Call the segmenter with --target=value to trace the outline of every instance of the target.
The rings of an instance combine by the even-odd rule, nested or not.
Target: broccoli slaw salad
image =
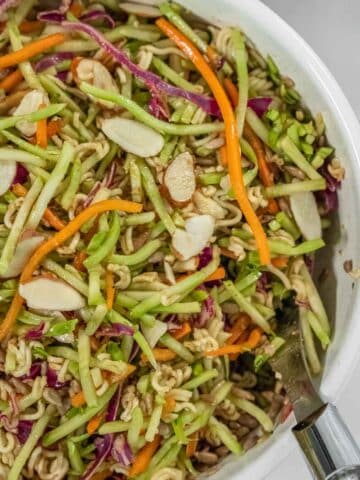
[[[220,28],[204,23],[174,3],[163,3],[156,7],[143,2],[64,0],[52,4],[36,0],[0,0],[0,224],[0,479],[81,480],[131,479],[148,480],[188,480],[217,471],[228,454],[241,455],[267,438],[292,410],[279,374],[272,371],[268,361],[285,342],[276,332],[289,311],[299,314],[307,360],[314,376],[321,372],[321,353],[329,347],[331,332],[328,317],[313,279],[314,253],[326,246],[323,236],[338,205],[337,192],[345,173],[327,139],[322,115],[312,116],[290,78],[283,76],[272,59],[263,57],[248,37],[237,28]]]

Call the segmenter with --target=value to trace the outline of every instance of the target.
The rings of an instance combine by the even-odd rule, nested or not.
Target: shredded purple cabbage
[[[60,23],[64,21],[66,17],[65,16],[65,15],[58,10],[52,10],[48,11],[41,12],[37,15],[37,19],[41,21],[52,23]]]
[[[120,386],[114,395],[111,399],[109,403],[107,412],[106,416],[106,420],[107,422],[116,420],[120,404],[120,402],[122,394],[122,389]]]
[[[41,322],[39,325],[31,329],[26,333],[25,338],[27,340],[38,340],[42,337],[44,332],[45,324],[44,322]]]
[[[212,298],[210,294],[204,301],[202,304],[201,312],[195,317],[194,322],[193,321],[195,327],[199,328],[203,328],[206,324],[207,322],[215,316],[215,303],[213,298]]]
[[[270,272],[262,272],[261,276],[260,277],[257,282],[256,286],[256,290],[260,292],[266,292],[267,287],[270,285],[271,281],[271,277],[269,273]]]
[[[321,168],[320,166],[319,173],[326,179],[326,189],[323,191],[316,192],[316,197],[318,201],[323,207],[323,215],[327,215],[337,210],[339,206],[338,197],[337,191],[341,188],[341,183],[337,180],[329,173],[328,168],[330,162],[328,159]]]
[[[119,63],[124,66],[135,76],[143,81],[151,90],[163,93],[169,95],[184,98],[196,104],[210,115],[220,117],[220,110],[217,103],[214,98],[190,92],[175,86],[171,85],[164,81],[157,75],[150,71],[146,71],[141,68],[130,60],[126,53],[118,49],[99,32],[91,26],[81,22],[72,22],[64,21],[60,24],[65,28],[71,31],[78,31],[88,34],[94,40]]]
[[[248,107],[249,107],[261,118],[267,111],[269,107],[273,100],[273,98],[269,97],[254,97],[256,98],[249,99],[248,102]]]
[[[69,70],[64,70],[56,73],[56,77],[64,83],[66,83],[68,82],[69,74]]]
[[[138,344],[134,342],[130,355],[128,360],[130,364],[133,360],[134,360],[138,353],[139,353],[140,349]]]
[[[1,15],[7,11],[10,8],[15,6],[19,3],[18,0],[0,0],[0,15]]]
[[[112,433],[107,435],[97,437],[94,442],[96,448],[95,457],[93,461],[89,463],[84,473],[80,478],[82,480],[90,480],[98,470],[101,465],[109,455],[111,451],[113,443],[113,437]]]
[[[17,168],[15,176],[13,182],[13,184],[23,184],[27,181],[28,175],[29,174],[27,169],[22,165],[19,163],[17,163]]]
[[[114,440],[114,434],[108,434],[106,435],[97,437],[94,442],[96,447],[95,459],[91,462],[88,465],[80,480],[90,480],[93,476],[98,470],[101,465],[112,451]],[[109,404],[106,416],[106,421],[112,421],[116,420],[118,412],[122,391],[120,386],[110,401]]]
[[[199,255],[199,262],[198,269],[201,269],[207,266],[212,260],[213,256],[211,247],[207,246],[208,247],[205,247]]]
[[[115,26],[115,22],[111,16],[109,14],[102,10],[99,9],[87,11],[78,18],[82,21],[87,22],[102,20],[106,22],[108,24],[109,28],[114,28]]]
[[[133,459],[133,453],[126,439],[124,434],[119,434],[115,437],[111,451],[112,456],[115,461],[125,466],[129,466]]]
[[[96,337],[116,337],[125,335],[129,336],[133,336],[134,332],[133,328],[130,327],[119,323],[114,323],[109,326],[107,326],[103,327],[96,332]]]
[[[41,375],[41,369],[42,365],[41,361],[37,361],[39,360],[33,362],[29,370],[29,373],[18,378],[23,381],[26,380],[33,380],[37,377]]]
[[[62,389],[63,388],[69,385],[69,381],[64,382],[60,382],[57,375],[56,371],[52,369],[48,366],[46,374],[47,382],[47,386],[56,390]]]
[[[154,117],[159,119],[162,120],[169,120],[170,114],[168,107],[166,103],[163,98],[159,94],[155,93],[152,93],[151,99],[148,106],[149,111]]]
[[[32,430],[32,429],[34,422],[29,420],[19,420],[17,431],[17,437],[20,443],[23,444],[26,442]]]
[[[60,62],[74,58],[74,53],[70,52],[57,52],[48,55],[44,57],[35,64],[35,71],[37,72],[41,72],[47,69],[57,65]]]

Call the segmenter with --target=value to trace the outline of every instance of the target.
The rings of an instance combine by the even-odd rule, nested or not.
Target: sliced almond
[[[155,324],[151,327],[147,327],[149,326],[142,325],[142,331],[145,337],[151,348],[154,348],[158,342],[161,337],[167,332],[167,324],[158,320],[155,320]]]
[[[19,294],[23,297],[30,308],[52,311],[68,311],[79,310],[85,306],[85,300],[76,290],[69,285],[59,280],[50,278],[45,276],[40,276],[28,282],[19,286]]]
[[[181,229],[177,229],[172,239],[172,245],[177,255],[181,260],[185,261],[199,254],[209,242],[213,234],[215,223],[214,218],[209,215],[200,215],[191,218],[185,222],[185,230]]]
[[[304,237],[307,240],[311,240],[321,238],[322,234],[321,220],[318,209],[315,197],[312,192],[300,192],[289,196],[291,210],[294,216],[295,221]]]
[[[174,202],[178,206],[184,206],[190,202],[195,191],[196,185],[193,157],[189,152],[184,152],[177,156],[171,163],[166,170],[163,181],[169,195],[169,199]]]
[[[81,58],[76,65],[74,75],[74,80],[79,84],[83,81],[102,89],[112,92],[119,93],[119,90],[112,76],[106,67],[99,61],[91,59]],[[109,109],[114,109],[119,108],[114,103],[103,100],[96,100],[96,102]]]
[[[119,117],[114,117],[102,120],[101,128],[105,135],[121,147],[125,151],[139,156],[143,158],[154,156],[160,153],[164,145],[164,139],[160,134],[151,128],[137,121]]]
[[[25,265],[33,253],[39,246],[43,241],[45,237],[35,232],[29,231],[23,234],[22,238],[17,245],[14,255],[9,265],[7,270],[1,278],[12,278],[18,276],[22,271]]]
[[[17,163],[12,160],[4,160],[0,162],[0,195],[4,194],[8,191],[12,184],[16,175],[17,169]]]
[[[49,105],[48,95],[38,90],[30,90],[22,99],[20,103],[14,111],[12,115],[21,115],[30,114],[34,112],[38,111],[41,105]],[[37,126],[35,122],[24,121],[20,121],[16,123],[16,128],[24,135],[29,137],[35,134]]]
[[[202,214],[212,215],[211,216],[218,220],[226,218],[226,213],[225,209],[220,206],[217,202],[209,197],[207,197],[197,190],[193,196],[193,200],[198,211]]]

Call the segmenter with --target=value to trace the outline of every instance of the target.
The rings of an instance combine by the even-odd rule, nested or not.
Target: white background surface
[[[357,115],[360,119],[360,54],[358,53],[360,44],[360,0],[261,0],[288,22],[310,45],[326,64],[337,80],[344,91]],[[336,404],[357,441],[360,445],[360,365],[359,364]],[[265,478],[269,480],[304,480],[311,478],[300,455],[296,452],[292,454],[271,473]]]

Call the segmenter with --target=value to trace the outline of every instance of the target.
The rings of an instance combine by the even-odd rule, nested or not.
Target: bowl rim
[[[329,109],[337,120],[336,124],[350,153],[350,162],[354,167],[352,183],[360,187],[360,143],[356,140],[360,138],[360,124],[344,93],[332,74],[321,59],[307,43],[291,26],[269,7],[259,0],[212,0],[213,4],[228,5],[243,15],[242,22],[246,31],[246,24],[247,18],[259,23],[261,18],[262,28],[278,43],[286,41],[286,51],[305,59],[308,76],[312,83],[318,83],[323,88]],[[325,400],[336,401],[353,373],[360,360],[360,351],[356,342],[360,337],[360,322],[356,322],[356,317],[360,310],[360,303],[359,286],[355,286],[354,302],[350,308],[350,315],[349,322],[351,333],[346,335],[342,343],[341,362],[337,362],[328,373],[321,386],[321,392]],[[273,434],[271,445],[267,447],[268,441],[247,453],[250,462],[245,461],[241,467],[241,479],[263,478],[295,449],[296,443],[291,433],[290,427],[296,422],[292,415],[282,427]],[[232,478],[240,478],[240,472],[236,462],[225,462],[224,466],[213,479]],[[201,0],[175,0],[197,13],[201,15]],[[221,13],[219,8],[219,19],[209,16],[209,21],[218,24],[231,24],[221,19]],[[360,193],[356,192],[356,204],[360,204]]]

